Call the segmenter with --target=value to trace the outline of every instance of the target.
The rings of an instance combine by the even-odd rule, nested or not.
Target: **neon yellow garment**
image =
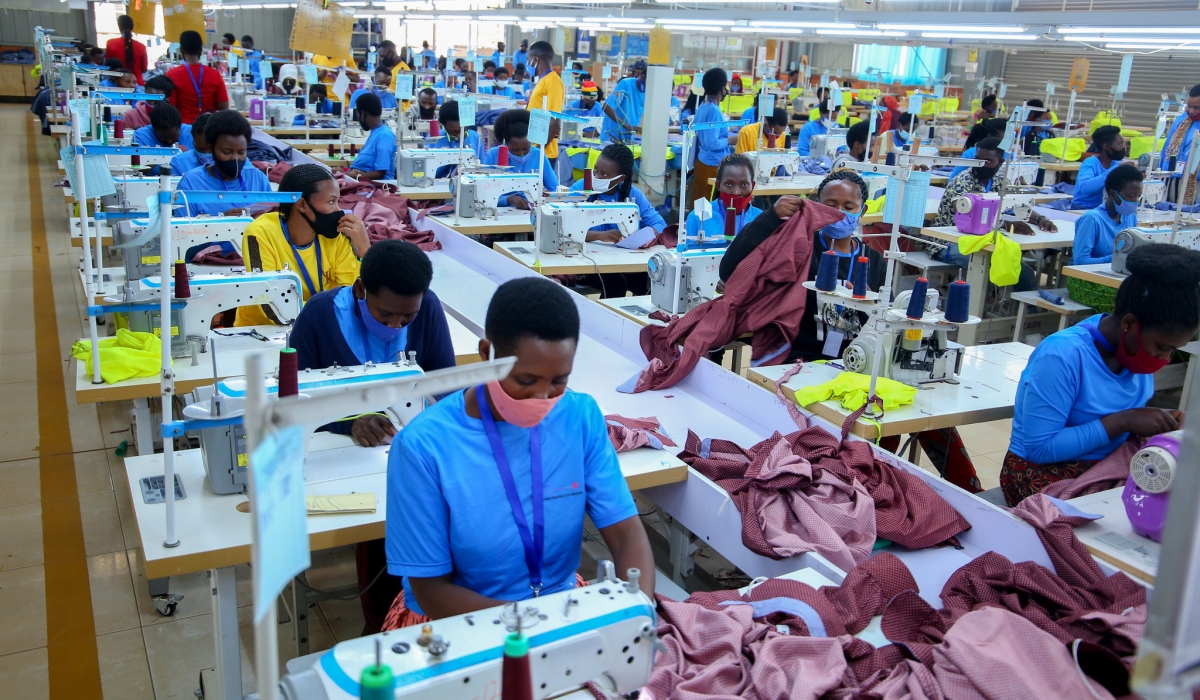
[[[1092,121],[1089,126],[1089,133],[1093,133],[1102,126],[1110,125],[1120,128],[1122,125],[1121,119],[1117,116],[1106,111],[1100,111]]]
[[[1002,287],[1016,284],[1019,279],[1021,270],[1021,250],[1019,245],[999,231],[994,231],[990,234],[982,235],[962,235],[957,241],[961,254],[969,255],[989,245],[994,245],[991,260],[989,278],[992,283]]]
[[[1041,140],[1040,145],[1040,151],[1043,155],[1048,156],[1057,161],[1068,162],[1076,162],[1081,160],[1088,146],[1087,142],[1081,138],[1064,139],[1060,137]],[[1066,144],[1066,150],[1063,154],[1065,140]]]
[[[1155,145],[1153,136],[1139,136],[1130,139],[1130,158],[1136,159],[1145,154],[1153,152],[1160,152],[1165,144],[1165,137],[1159,139]]]
[[[832,399],[840,399],[842,406],[848,410],[856,410],[864,405],[867,399],[870,386],[870,375],[848,372],[841,372],[835,379],[821,384],[801,389],[795,392],[797,402],[802,406]],[[911,404],[917,392],[917,389],[885,377],[877,377],[876,393],[883,400],[885,410],[890,410],[902,405]]]
[[[161,368],[161,342],[158,336],[151,333],[136,332],[125,329],[118,329],[115,336],[101,339],[99,352],[101,367],[101,377],[104,382],[110,384],[133,378],[157,376]],[[76,340],[71,351],[72,356],[85,363],[85,370],[88,375],[92,374],[91,340]]]

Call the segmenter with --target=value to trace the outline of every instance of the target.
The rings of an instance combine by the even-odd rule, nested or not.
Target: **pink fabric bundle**
[[[650,324],[642,329],[640,338],[642,349],[650,363],[642,372],[633,390],[637,392],[671,387],[686,377],[705,354],[747,333],[752,333],[752,359],[756,365],[778,364],[785,359],[805,311],[807,292],[801,284],[807,279],[815,231],[844,217],[842,213],[814,202],[802,200],[798,211],[741,262],[727,283],[723,296],[698,306],[665,327]]]
[[[1130,474],[1130,464],[1133,456],[1146,441],[1133,436],[1106,457],[1096,463],[1077,478],[1060,480],[1045,487],[1038,493],[1062,500],[1066,500],[1123,486]]]
[[[662,427],[658,419],[654,417],[638,418],[629,418],[614,414],[605,415],[609,438],[617,452],[621,453],[642,447],[650,447],[661,450],[665,446],[675,447],[676,445]]]
[[[340,207],[349,209],[364,222],[369,237],[372,242],[390,239],[398,239],[413,243],[426,252],[442,248],[431,231],[418,232],[409,222],[409,200],[369,181],[356,181],[337,173],[336,178],[341,188]]]

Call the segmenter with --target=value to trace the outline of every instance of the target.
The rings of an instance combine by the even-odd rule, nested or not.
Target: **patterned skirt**
[[[1000,475],[1000,484],[1007,503],[1011,508],[1024,499],[1040,491],[1047,486],[1064,479],[1079,477],[1097,462],[1090,460],[1077,460],[1046,464],[1037,464],[1020,457],[1009,451],[1005,457]]]

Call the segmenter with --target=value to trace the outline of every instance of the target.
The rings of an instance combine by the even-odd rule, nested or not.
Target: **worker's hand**
[[[233,217],[242,216],[244,209],[241,207],[236,207],[225,211],[222,216]]]
[[[384,444],[390,444],[397,431],[393,423],[383,415],[375,414],[371,414],[355,418],[351,427],[351,433],[356,442],[364,446],[372,447]]]
[[[1027,222],[1014,222],[1010,224],[1011,229],[1010,229],[1013,234],[1024,235],[1034,235],[1034,232]]]
[[[725,289],[726,284],[726,280],[719,280],[715,287],[716,294],[723,294]]]
[[[363,174],[363,172],[357,169],[351,169],[348,170],[346,174],[351,177],[357,180],[361,178]]]
[[[642,128],[639,124],[639,126],[633,126],[631,130],[635,133],[639,135],[643,134],[642,133]]]
[[[340,219],[337,230],[340,233],[347,236],[350,240],[357,257],[362,257],[370,246],[369,237],[365,228],[364,222],[358,217],[352,214],[346,214]]]
[[[1176,421],[1179,429],[1182,429],[1184,425],[1185,412],[1180,410],[1171,411],[1172,416]]]
[[[1181,412],[1163,409],[1146,407],[1121,411],[1118,415],[1120,419],[1120,425],[1125,431],[1140,437],[1149,437],[1178,429],[1180,425]]]
[[[1037,222],[1040,230],[1048,232],[1057,232],[1058,230],[1054,222],[1047,217],[1043,217]]]
[[[797,212],[800,206],[800,198],[794,195],[784,195],[779,198],[773,206],[773,212],[781,219],[788,219]]]
[[[606,230],[604,231],[589,231],[586,235],[585,242],[601,242],[614,244],[620,242],[623,238],[618,230]]]
[[[508,197],[507,201],[510,206],[516,209],[523,210],[530,210],[531,208],[529,202],[523,197],[519,195],[512,195]]]

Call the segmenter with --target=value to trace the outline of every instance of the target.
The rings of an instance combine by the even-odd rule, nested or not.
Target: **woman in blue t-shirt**
[[[389,574],[405,577],[404,592],[396,600],[384,630],[460,614],[569,589],[576,585],[585,513],[597,525],[622,578],[630,567],[641,569],[640,590],[653,598],[655,561],[610,440],[603,415],[592,396],[567,390],[579,339],[580,319],[570,292],[542,277],[521,277],[498,286],[489,304],[479,357],[516,357],[516,363],[506,378],[454,393],[422,412],[398,434],[389,453],[386,545]],[[535,535],[544,524],[544,542]]]
[[[1119,285],[1112,315],[1096,315],[1046,338],[1033,352],[1019,382],[1009,448],[999,477],[1006,500],[1011,506],[1058,480],[1078,477],[1125,442],[1129,436],[1148,437],[1177,429],[1182,424],[1182,412],[1145,406],[1155,390],[1152,374],[1170,363],[1173,352],[1188,343],[1200,328],[1200,252],[1168,244],[1151,244],[1134,250],[1126,261],[1131,274]]]

